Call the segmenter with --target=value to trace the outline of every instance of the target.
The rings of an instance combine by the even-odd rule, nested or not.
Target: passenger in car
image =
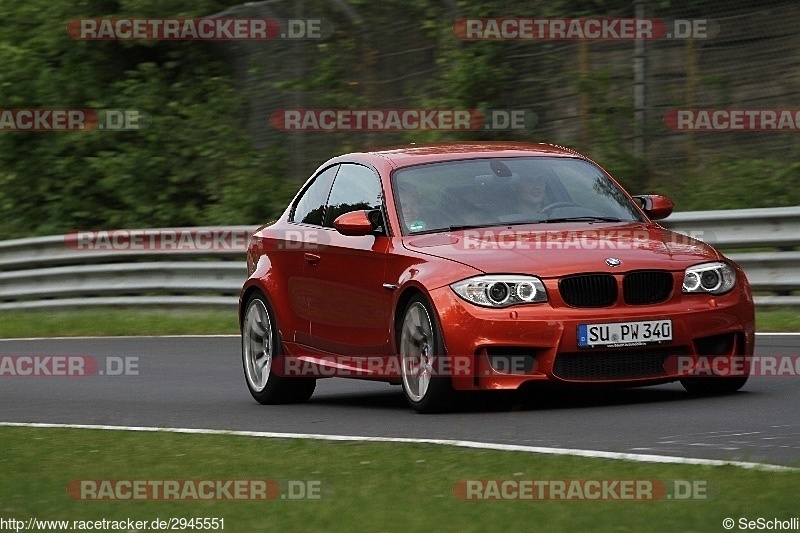
[[[403,219],[402,222],[407,229],[411,232],[416,232],[426,230],[426,223],[421,219],[420,212],[420,198],[417,188],[412,184],[401,182],[398,186],[398,191],[400,199],[401,214]]]

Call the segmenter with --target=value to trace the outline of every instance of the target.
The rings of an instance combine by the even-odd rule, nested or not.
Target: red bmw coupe
[[[247,252],[248,276],[239,299],[244,373],[251,395],[262,404],[308,401],[320,377],[347,377],[373,379],[401,385],[409,405],[420,413],[450,409],[464,391],[514,389],[533,381],[581,384],[649,385],[679,380],[692,393],[729,393],[744,386],[754,345],[754,310],[752,294],[742,269],[706,243],[669,231],[653,221],[669,216],[673,203],[660,195],[631,196],[597,164],[569,149],[546,144],[486,143],[439,144],[343,155],[325,162],[307,181],[279,219],[256,231]],[[728,371],[697,372],[699,359],[710,356],[726,361]]]

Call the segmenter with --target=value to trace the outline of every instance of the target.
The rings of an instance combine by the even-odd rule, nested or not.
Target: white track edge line
[[[689,457],[671,456],[563,448],[555,448],[482,442],[461,440],[394,437],[379,437],[298,433],[286,433],[188,428],[166,428],[135,426],[121,426],[78,424],[0,422],[0,427],[17,427],[79,429],[190,434],[243,436],[265,438],[307,439],[333,441],[377,442],[445,445],[457,447],[501,451],[513,451],[543,454],[632,461],[639,462],[681,464],[712,466],[733,466],[755,470],[798,472],[800,468],[772,464],[762,463],[695,458]]]

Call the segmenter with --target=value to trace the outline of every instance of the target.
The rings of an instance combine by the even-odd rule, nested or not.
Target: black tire
[[[306,402],[312,395],[316,385],[316,379],[308,378],[286,377],[275,374],[272,370],[272,363],[283,354],[279,331],[271,308],[265,297],[259,293],[254,293],[247,301],[241,326],[242,352],[242,361],[247,387],[254,399],[262,404],[281,404]],[[261,357],[256,356],[259,351],[264,355]],[[264,356],[269,359],[264,362]]]
[[[706,396],[727,394],[732,393],[742,388],[748,380],[748,376],[741,376],[739,377],[705,377],[685,378],[680,381],[685,390],[691,394],[697,396]]]
[[[398,355],[400,359],[403,391],[409,405],[419,413],[433,413],[446,411],[452,408],[455,395],[450,376],[436,376],[437,370],[446,366],[437,364],[436,359],[445,354],[441,329],[436,315],[427,301],[422,295],[415,295],[408,303],[404,311],[399,333]],[[433,369],[428,375],[428,383],[424,384],[424,377],[419,379],[417,370],[422,370],[423,357],[428,369]]]

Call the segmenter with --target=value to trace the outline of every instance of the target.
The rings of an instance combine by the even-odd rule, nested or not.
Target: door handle
[[[318,255],[310,253],[305,253],[304,256],[307,262],[308,262],[313,265],[315,265],[320,261],[321,257]]]

